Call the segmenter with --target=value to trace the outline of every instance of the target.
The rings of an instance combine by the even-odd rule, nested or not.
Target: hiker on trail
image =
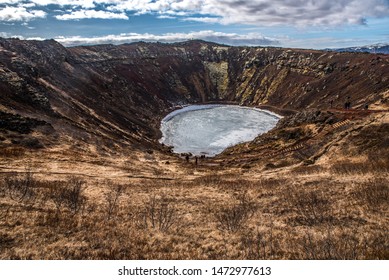
[[[348,95],[347,100],[345,103],[345,109],[347,110],[351,109],[351,105],[350,96],[349,97]]]
[[[195,156],[195,165],[198,165],[198,158],[199,157]]]

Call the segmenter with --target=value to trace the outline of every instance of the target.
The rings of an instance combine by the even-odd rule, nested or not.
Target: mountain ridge
[[[389,44],[381,43],[379,43],[377,44],[363,46],[351,47],[342,48],[328,49],[325,49],[329,51],[346,52],[362,52],[378,54],[389,54]]]

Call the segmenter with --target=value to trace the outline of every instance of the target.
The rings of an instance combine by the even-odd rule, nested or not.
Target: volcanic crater
[[[33,41],[0,38],[0,225],[0,257],[4,259],[227,259],[388,259],[389,253],[388,228],[389,174],[389,55],[262,47],[234,47],[196,40],[171,44],[141,42],[132,44],[65,47],[53,40]],[[232,104],[266,109],[284,116],[275,128],[250,142],[232,146],[216,157],[195,159],[172,153],[171,148],[160,144],[160,122],[169,112],[190,104]],[[351,108],[344,109],[347,102]]]

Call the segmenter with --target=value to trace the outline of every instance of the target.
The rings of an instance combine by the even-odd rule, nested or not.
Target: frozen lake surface
[[[246,107],[230,105],[192,105],[173,112],[168,115],[162,120],[161,129],[163,136],[160,141],[166,145],[173,146],[174,153],[191,153],[194,155],[202,155],[213,156],[220,153],[228,147],[235,145],[239,143],[253,140],[255,137],[268,131],[274,127],[281,117],[268,111]]]

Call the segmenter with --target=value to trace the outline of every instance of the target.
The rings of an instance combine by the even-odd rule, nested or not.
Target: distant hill
[[[326,49],[328,50],[342,52],[363,52],[372,53],[389,54],[389,44],[376,44],[374,45],[358,47],[353,47],[334,49]]]

